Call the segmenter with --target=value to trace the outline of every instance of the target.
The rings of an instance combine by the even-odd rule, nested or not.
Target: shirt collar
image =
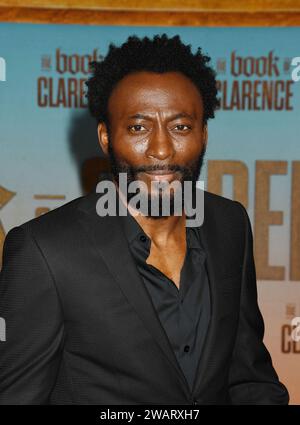
[[[142,236],[147,240],[152,241],[149,237],[144,231],[140,225],[129,211],[130,210],[126,209],[128,215],[120,216],[125,234],[129,244],[131,244]],[[187,243],[188,248],[192,248],[203,249],[200,238],[199,229],[198,227],[186,227],[186,231]],[[117,195],[119,198],[118,190]]]

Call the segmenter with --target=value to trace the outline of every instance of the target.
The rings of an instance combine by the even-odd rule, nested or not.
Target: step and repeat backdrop
[[[221,108],[217,111],[215,120],[208,121],[209,139],[204,169],[201,174],[206,189],[243,203],[247,209],[253,226],[259,302],[265,321],[265,341],[281,380],[289,389],[292,404],[300,404],[300,134],[300,28],[228,28],[49,25],[0,23],[0,257],[5,236],[11,228],[61,205],[92,190],[100,175],[108,166],[97,142],[96,123],[89,115],[85,96],[90,60],[100,60],[106,54],[110,41],[120,45],[130,34],[153,36],[158,33],[177,34],[195,50],[199,45],[211,58],[211,63],[217,72]]]

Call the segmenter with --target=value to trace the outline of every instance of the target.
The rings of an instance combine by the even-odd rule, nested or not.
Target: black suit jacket
[[[258,306],[252,236],[248,215],[241,204],[205,191],[205,222],[200,228],[201,239],[206,251],[212,308],[210,323],[192,392],[189,387],[132,258],[119,217],[99,217],[96,212],[96,202],[100,195],[91,193],[10,230],[5,240],[2,270],[0,280],[0,316],[6,320],[6,342],[0,342],[0,404],[231,404],[288,404],[287,389],[279,382],[268,352],[263,343],[264,323]]]

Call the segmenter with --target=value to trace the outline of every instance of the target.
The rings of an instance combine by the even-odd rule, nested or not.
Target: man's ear
[[[102,149],[103,153],[107,156],[108,156],[108,146],[109,140],[107,127],[105,123],[104,122],[100,122],[97,127],[98,139],[99,144]]]

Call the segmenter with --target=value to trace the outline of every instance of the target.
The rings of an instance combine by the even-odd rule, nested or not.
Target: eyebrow
[[[180,113],[178,113],[173,115],[168,118],[168,121],[171,121],[180,118],[188,118],[192,120],[194,120],[195,117],[194,116],[184,112]],[[141,119],[150,120],[152,119],[151,116],[143,114],[138,113],[130,116],[128,117],[131,119]]]

